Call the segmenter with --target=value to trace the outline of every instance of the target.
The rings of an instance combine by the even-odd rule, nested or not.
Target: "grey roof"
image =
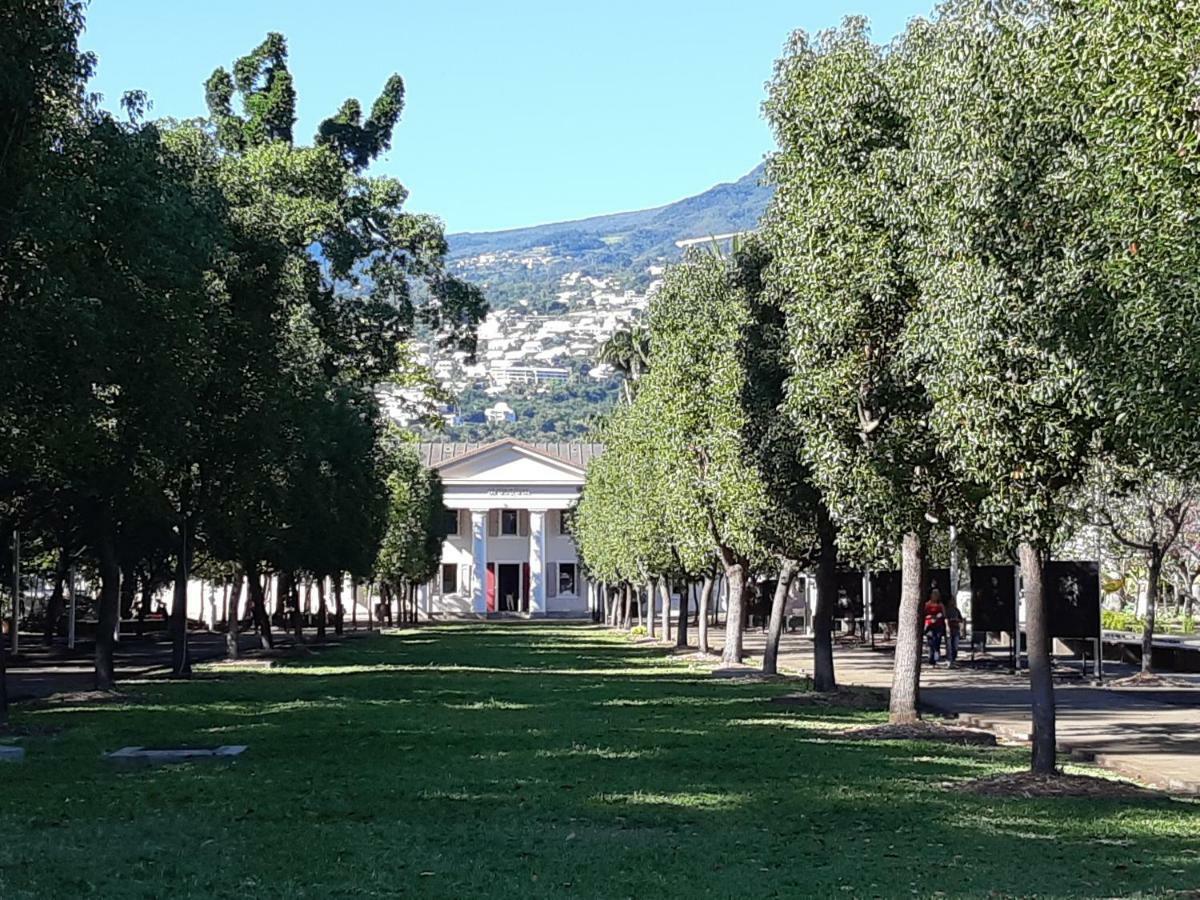
[[[437,468],[480,452],[504,445],[511,445],[525,448],[581,469],[586,469],[591,460],[603,453],[603,445],[599,443],[571,442],[526,442],[509,437],[495,441],[487,442],[424,442],[419,444],[419,456],[426,467]]]

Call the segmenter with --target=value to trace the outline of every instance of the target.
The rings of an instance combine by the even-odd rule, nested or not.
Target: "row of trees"
[[[273,571],[287,588],[302,572],[316,578],[371,575],[398,495],[431,488],[385,431],[374,389],[402,370],[405,343],[418,328],[468,350],[485,305],[480,291],[447,275],[442,224],[432,217],[404,212],[407,191],[397,180],[365,174],[372,161],[388,148],[405,99],[402,79],[392,76],[368,112],[353,98],[322,123],[311,146],[294,139],[296,95],[283,36],[274,34],[228,69],[217,68],[204,87],[209,115],[199,120],[146,122],[144,96],[126,94],[122,119],[100,108],[85,88],[95,60],[78,49],[84,6],[75,0],[32,0],[0,11],[0,333],[0,518],[6,534],[19,528],[28,547],[53,557],[54,599],[61,605],[63,576],[72,564],[93,568],[100,586],[96,650],[96,686],[112,686],[114,637],[124,598],[150,594],[174,580],[179,599],[197,562],[229,564],[245,577],[263,641],[271,641],[262,580]],[[186,602],[173,605],[177,672],[186,672]],[[409,562],[387,558],[384,564],[397,573]]]
[[[969,555],[1010,551],[1023,569],[1033,702],[1033,770],[1052,771],[1055,763],[1054,707],[1042,572],[1050,552],[1074,526],[1095,472],[1108,473],[1105,497],[1128,497],[1168,479],[1191,484],[1200,461],[1200,202],[1200,8],[1139,0],[950,0],[932,20],[916,20],[889,46],[876,45],[859,18],[814,39],[796,33],[776,67],[765,109],[779,144],[767,167],[777,191],[758,232],[730,253],[694,254],[672,269],[651,307],[649,370],[605,429],[609,450],[590,475],[577,520],[582,552],[595,576],[615,582],[659,576],[695,578],[719,561],[730,587],[725,660],[741,660],[741,610],[754,573],[778,572],[781,586],[799,566],[817,572],[815,686],[834,687],[830,624],[837,566],[902,566],[903,583],[891,707],[896,723],[917,717],[923,574],[932,538],[952,526]],[[777,591],[766,667],[771,670],[785,593]]]

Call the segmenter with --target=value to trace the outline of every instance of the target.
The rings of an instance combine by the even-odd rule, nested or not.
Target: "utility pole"
[[[74,650],[76,641],[76,621],[77,599],[76,570],[73,564],[70,568],[69,597],[68,632],[68,650]]]
[[[13,530],[13,578],[11,628],[11,651],[15,656],[19,651],[20,596],[20,539],[18,530]]]

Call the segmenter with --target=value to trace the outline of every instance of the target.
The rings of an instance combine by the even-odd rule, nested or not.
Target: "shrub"
[[[1102,628],[1106,630],[1134,632],[1142,630],[1143,622],[1133,613],[1124,611],[1108,610],[1102,610],[1101,615]]]

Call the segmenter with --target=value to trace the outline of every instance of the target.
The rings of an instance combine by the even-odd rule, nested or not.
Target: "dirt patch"
[[[274,664],[274,660],[257,657],[243,657],[235,659],[225,659],[206,662],[196,667],[206,670],[219,671],[228,669],[241,670],[270,669]]]
[[[1195,687],[1194,683],[1181,679],[1173,678],[1154,673],[1140,672],[1134,675],[1110,681],[1105,685],[1109,688],[1191,688]]]
[[[1079,797],[1125,799],[1151,799],[1164,797],[1161,793],[1128,782],[1089,776],[1058,773],[1047,775],[1022,772],[1010,774],[998,775],[966,781],[949,782],[945,787],[982,796],[1003,797]]]
[[[36,699],[30,705],[36,708],[51,708],[61,706],[70,706],[83,704],[126,703],[135,703],[140,701],[140,696],[113,691],[90,690],[84,691],[60,692]]]
[[[886,690],[863,688],[838,688],[834,691],[820,692],[811,690],[811,679],[809,681],[810,689],[802,692],[771,698],[770,703],[797,708],[839,708],[872,711],[882,711],[888,708],[888,695]]]
[[[942,724],[937,722],[922,721],[916,723],[897,725],[890,724],[852,728],[839,733],[838,737],[859,740],[912,740],[929,741],[974,746],[996,746],[997,742],[996,737],[992,732]]]

